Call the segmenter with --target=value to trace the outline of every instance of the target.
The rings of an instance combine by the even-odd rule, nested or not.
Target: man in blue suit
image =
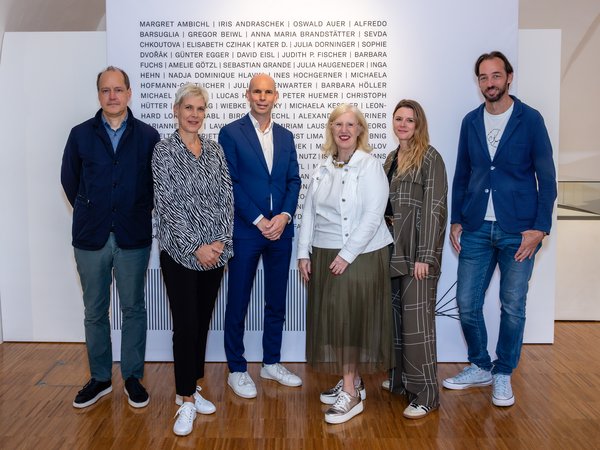
[[[244,325],[253,284],[259,260],[262,255],[264,271],[264,297],[265,303],[263,341],[263,365],[260,372],[262,378],[273,380],[287,386],[301,386],[302,380],[279,363],[283,326],[285,321],[287,284],[292,247],[293,229],[293,216],[295,212],[301,183],[293,134],[271,120],[271,112],[278,99],[275,81],[267,74],[258,74],[251,79],[246,95],[250,108],[249,114],[223,127],[219,135],[219,142],[223,147],[228,164],[234,191],[234,229],[233,238],[234,256],[229,263],[228,299],[225,318],[225,349],[229,369],[228,384],[238,396],[251,399],[257,396],[256,386],[247,371],[247,362],[244,356]]]
[[[449,389],[462,389],[493,384],[492,403],[497,406],[512,406],[515,401],[510,381],[511,375],[519,360],[525,324],[526,296],[536,254],[544,238],[550,231],[556,191],[556,176],[551,145],[541,114],[508,93],[514,70],[507,58],[499,51],[480,56],[475,65],[475,71],[485,103],[465,116],[461,126],[455,175],[453,185],[450,241],[459,255],[457,290],[457,299],[461,324],[468,348],[468,358],[471,365],[455,376],[444,380],[442,385]],[[487,333],[482,312],[485,294],[496,265],[500,268],[500,293],[501,312],[499,336],[496,349],[497,359],[492,362],[487,350]]]

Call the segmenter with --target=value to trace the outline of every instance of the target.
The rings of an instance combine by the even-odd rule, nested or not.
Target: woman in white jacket
[[[343,423],[362,412],[366,391],[359,373],[384,371],[393,366],[392,321],[390,294],[388,245],[393,241],[384,220],[389,190],[386,176],[379,161],[369,154],[368,127],[362,112],[353,105],[343,104],[333,110],[329,117],[323,150],[327,158],[311,177],[305,200],[298,245],[298,264],[301,275],[308,284],[307,327],[307,360],[315,369],[344,375],[335,387],[321,393],[320,398],[323,403],[333,405],[325,412],[325,421],[329,423]]]

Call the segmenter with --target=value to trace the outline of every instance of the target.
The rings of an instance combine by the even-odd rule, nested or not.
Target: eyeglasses
[[[359,126],[359,124],[357,123],[353,123],[349,122],[345,123],[339,122],[334,122],[336,123],[332,123],[332,127],[337,130],[339,130],[345,127],[350,130],[352,130]]]

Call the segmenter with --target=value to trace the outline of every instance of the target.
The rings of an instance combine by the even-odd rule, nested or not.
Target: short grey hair
[[[207,90],[203,87],[197,84],[193,83],[186,83],[179,88],[175,95],[175,98],[173,106],[175,107],[179,106],[185,97],[192,96],[200,96],[204,99],[206,107],[208,106],[209,100],[209,95]]]

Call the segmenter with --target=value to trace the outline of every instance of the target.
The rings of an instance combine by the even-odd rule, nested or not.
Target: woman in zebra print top
[[[209,414],[216,412],[215,406],[201,396],[197,381],[204,376],[205,350],[208,330],[225,265],[232,256],[233,208],[232,185],[223,151],[219,144],[198,134],[205,117],[208,94],[202,87],[189,83],[181,87],[176,94],[173,110],[178,122],[178,130],[155,146],[152,161],[155,196],[155,213],[157,217],[161,267],[173,318],[173,348],[176,390],[176,403],[180,406],[173,430],[175,434],[184,435],[191,433],[196,413]]]

